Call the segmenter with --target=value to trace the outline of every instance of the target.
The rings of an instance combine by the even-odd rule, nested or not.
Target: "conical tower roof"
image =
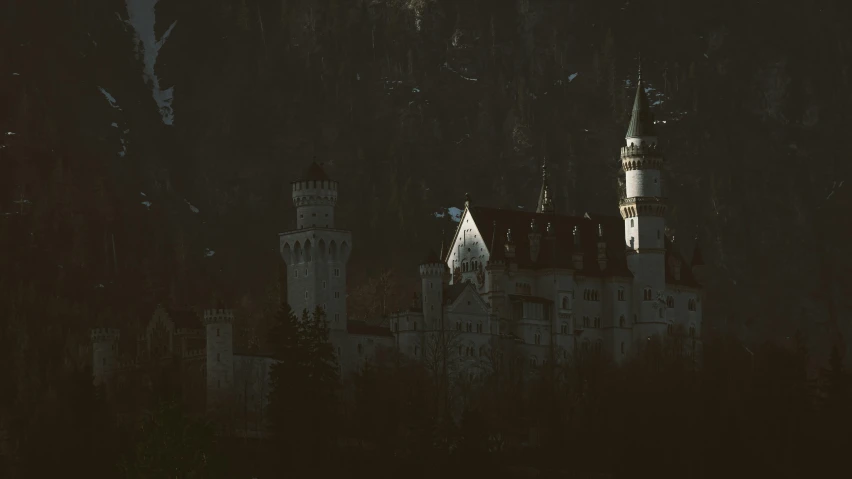
[[[653,113],[651,113],[649,103],[641,77],[641,72],[640,74],[630,121],[628,129],[625,138],[648,137],[656,136]]]

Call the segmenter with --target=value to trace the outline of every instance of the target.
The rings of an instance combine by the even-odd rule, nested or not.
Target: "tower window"
[[[534,340],[536,345],[540,345],[541,341],[541,335],[540,333],[536,333],[534,337]]]
[[[622,314],[619,319],[619,324],[622,329],[625,325],[625,318]]]
[[[568,324],[566,323],[562,323],[561,328],[561,332],[563,335],[568,334]]]
[[[335,277],[339,277],[340,275],[340,270],[336,268],[335,268],[333,272],[333,274]]]
[[[307,301],[308,297],[308,291],[305,291],[305,298]]]
[[[334,293],[334,297],[335,299],[339,299],[340,297],[340,292],[336,291]]]
[[[619,301],[623,301],[625,300],[624,291],[625,290],[619,289],[617,293],[617,298]]]
[[[298,276],[298,270],[294,270],[294,277],[298,278],[299,274]]]
[[[307,277],[309,274],[309,270],[307,269],[306,268],[304,273],[305,277]]]
[[[301,214],[299,215],[300,219],[302,219],[305,217],[303,216],[305,215]]]
[[[335,313],[334,316],[334,321],[337,322],[339,321],[339,313]]]
[[[630,226],[631,228],[634,227],[634,221],[632,218],[630,221]]]
[[[322,282],[322,288],[325,289],[327,285],[326,281],[324,279]]]

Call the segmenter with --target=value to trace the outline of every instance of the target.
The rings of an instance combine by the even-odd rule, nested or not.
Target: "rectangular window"
[[[339,299],[340,297],[340,292],[336,292],[338,291],[334,292],[334,297],[335,299]]]
[[[324,279],[322,282],[322,288],[325,289],[327,285],[326,281]]]
[[[339,277],[340,275],[340,270],[336,268],[333,270],[333,274],[335,277]]]

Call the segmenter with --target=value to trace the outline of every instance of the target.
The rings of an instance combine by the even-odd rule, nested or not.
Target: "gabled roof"
[[[588,218],[556,214],[539,213],[473,206],[468,211],[474,221],[489,252],[492,260],[505,260],[506,231],[511,228],[515,250],[515,261],[521,269],[573,268],[572,256],[574,252],[573,228],[577,225],[580,235],[584,269],[579,273],[590,276],[613,276],[632,277],[626,262],[626,246],[624,238],[624,223],[622,217],[616,216],[592,215]],[[541,233],[541,248],[537,261],[531,261],[529,240],[530,224],[534,217]],[[607,246],[607,267],[605,271],[601,271],[597,261],[597,235],[598,223],[602,226],[605,242]],[[546,226],[549,222],[553,227],[553,237],[546,234]]]
[[[651,113],[648,99],[641,78],[638,83],[630,121],[626,136],[626,138],[630,138],[650,136],[656,136],[653,113]]]
[[[444,303],[446,304],[454,302],[463,292],[471,284],[467,282],[463,282],[446,286],[443,292],[444,299]]]

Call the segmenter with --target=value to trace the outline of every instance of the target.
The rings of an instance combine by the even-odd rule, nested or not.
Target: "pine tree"
[[[293,429],[292,422],[294,408],[297,398],[292,392],[300,390],[304,382],[300,376],[300,372],[304,363],[304,345],[301,339],[302,333],[302,325],[288,304],[283,303],[277,315],[275,323],[269,334],[269,346],[277,362],[271,367],[270,376],[269,416],[273,433],[281,439],[286,439]]]

